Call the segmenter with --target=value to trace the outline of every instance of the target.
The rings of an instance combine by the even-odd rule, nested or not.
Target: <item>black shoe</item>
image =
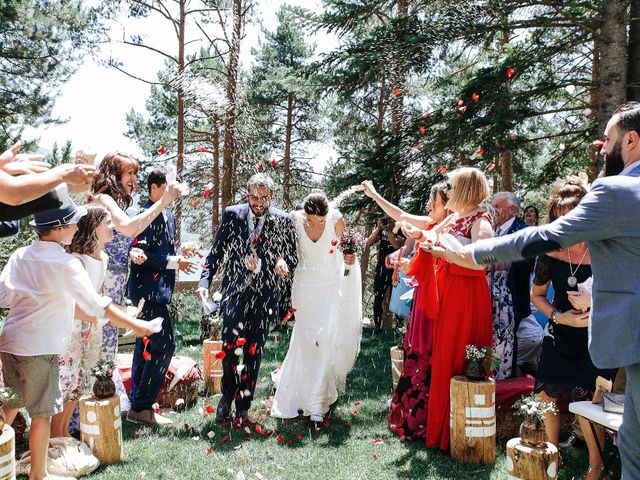
[[[224,396],[223,396],[220,401],[217,407],[216,412],[216,420],[221,421],[226,419],[230,416],[231,408],[231,401]]]
[[[563,449],[574,448],[584,448],[586,445],[585,441],[581,439],[577,436],[575,432],[571,432],[565,441],[559,443],[558,446]]]

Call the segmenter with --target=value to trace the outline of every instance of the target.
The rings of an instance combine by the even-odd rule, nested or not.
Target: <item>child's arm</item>
[[[74,318],[80,320],[90,323],[96,323],[97,319],[97,317],[88,315],[80,308],[76,305],[74,314]]]
[[[140,337],[152,335],[153,331],[149,322],[131,317],[115,305],[111,304],[105,309],[105,317],[115,326],[123,328],[132,329],[136,336]]]

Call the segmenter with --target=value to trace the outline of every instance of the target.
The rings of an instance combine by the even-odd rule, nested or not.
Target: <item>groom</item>
[[[237,423],[248,423],[248,413],[254,394],[263,349],[270,324],[280,319],[279,306],[281,294],[277,277],[287,277],[297,264],[295,231],[290,216],[286,213],[270,206],[274,188],[273,180],[260,172],[250,178],[247,185],[247,203],[226,208],[218,231],[205,265],[196,293],[203,300],[207,299],[212,279],[226,256],[226,265],[221,287],[223,328],[222,335],[224,356],[223,360],[222,397],[218,405],[216,415],[218,420],[229,418],[232,403],[235,399]]]

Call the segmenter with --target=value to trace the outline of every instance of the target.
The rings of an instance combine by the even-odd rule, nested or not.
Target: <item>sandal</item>
[[[597,480],[601,478],[608,478],[608,475],[602,476],[602,472],[604,471],[604,465],[600,464],[601,465],[595,464],[589,464],[588,469],[585,476],[585,480]]]

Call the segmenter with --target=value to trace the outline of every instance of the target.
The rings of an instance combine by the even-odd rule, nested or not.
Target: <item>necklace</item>
[[[578,264],[574,271],[573,269],[571,260],[570,249],[567,249],[568,257],[569,261],[570,275],[567,280],[568,285],[572,288],[576,287],[577,283],[577,279],[575,275],[582,263],[588,251],[588,247],[584,252]]]

